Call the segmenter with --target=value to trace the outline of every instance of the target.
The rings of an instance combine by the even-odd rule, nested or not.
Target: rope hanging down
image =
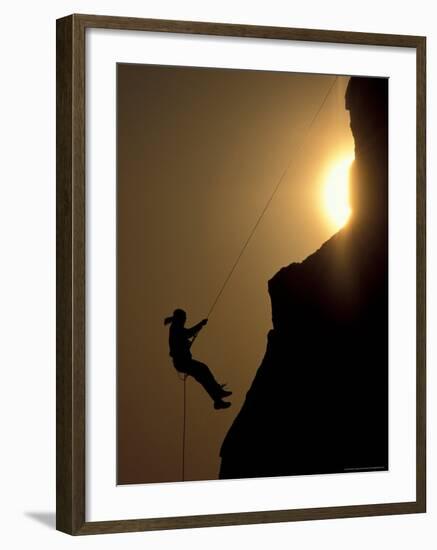
[[[186,435],[186,383],[187,375],[185,375],[183,381],[183,418],[182,447],[182,481],[186,480],[185,479],[185,457]]]
[[[263,218],[273,200],[293,162],[302,149],[316,120],[323,108],[337,81],[338,77],[336,76],[326,93],[319,107],[315,113],[307,129],[296,154],[289,161],[256,221],[236,259],[224,281],[210,308],[206,317],[209,318],[214,310],[232,276]],[[186,382],[187,374],[183,379],[183,423],[182,446],[182,481],[185,481],[185,458],[186,436]],[[192,339],[191,346],[197,337],[197,333]]]

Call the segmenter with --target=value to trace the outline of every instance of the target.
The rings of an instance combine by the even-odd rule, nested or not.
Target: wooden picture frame
[[[426,512],[426,390],[425,343],[426,241],[425,226],[426,206],[426,37],[273,27],[86,15],[71,15],[57,21],[57,201],[57,408],[56,412],[57,456],[57,529],[72,535],[77,535],[199,527],[298,521],[307,520]],[[85,447],[86,411],[85,387],[86,371],[85,352],[86,282],[85,272],[86,250],[85,219],[85,168],[86,160],[85,135],[85,31],[91,28],[236,37],[408,48],[416,50],[417,119],[416,139],[417,253],[416,274],[417,280],[416,383],[416,499],[410,502],[386,503],[316,508],[233,513],[104,521],[86,521]]]

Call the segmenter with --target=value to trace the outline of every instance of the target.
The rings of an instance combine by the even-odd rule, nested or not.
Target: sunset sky
[[[190,480],[218,479],[220,444],[238,411],[264,354],[271,316],[267,282],[281,267],[303,259],[322,245],[338,228],[342,205],[331,206],[337,195],[329,188],[341,183],[353,157],[354,146],[343,98],[349,78],[340,76],[309,133],[307,129],[336,77],[273,72],[118,64],[117,168],[118,172],[117,254],[118,466],[118,484],[179,481],[181,477],[183,386],[168,354],[168,329],[162,322],[176,307],[187,310],[189,327],[205,317],[229,271],[288,163],[290,168],[204,330],[200,334],[192,348],[193,357],[207,363],[219,382],[226,382],[233,392],[231,409],[217,412],[202,387],[192,379],[187,380],[187,427],[185,479]]]

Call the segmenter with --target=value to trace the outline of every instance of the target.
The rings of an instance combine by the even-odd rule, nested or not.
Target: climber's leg
[[[220,400],[223,396],[223,392],[222,387],[218,384],[210,370],[207,365],[193,359],[187,369],[187,373],[190,375],[203,386],[206,391],[210,396],[214,402]]]

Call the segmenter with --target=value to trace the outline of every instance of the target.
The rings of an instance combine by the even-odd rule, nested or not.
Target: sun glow
[[[350,217],[351,211],[349,200],[349,170],[355,156],[348,156],[336,162],[330,169],[325,180],[324,191],[324,198],[325,208],[329,218],[337,230],[344,226]]]

